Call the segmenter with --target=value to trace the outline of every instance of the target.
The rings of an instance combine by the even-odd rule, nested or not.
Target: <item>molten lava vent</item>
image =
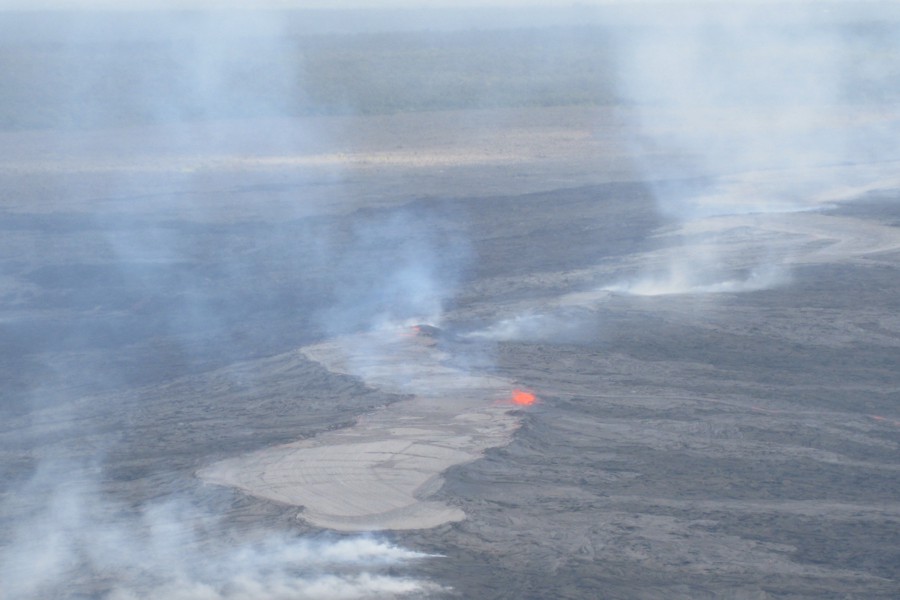
[[[529,406],[534,405],[537,401],[536,396],[531,392],[519,389],[513,389],[511,401],[512,400],[513,404],[520,406]]]

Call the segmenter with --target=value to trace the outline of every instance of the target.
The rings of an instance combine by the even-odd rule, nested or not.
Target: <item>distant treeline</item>
[[[609,53],[609,38],[600,27],[482,31],[337,34],[292,37],[261,31],[248,35],[211,30],[169,40],[0,43],[0,72],[4,73],[0,95],[0,129],[84,128],[205,118],[331,114],[371,114],[442,109],[615,103],[615,75]]]

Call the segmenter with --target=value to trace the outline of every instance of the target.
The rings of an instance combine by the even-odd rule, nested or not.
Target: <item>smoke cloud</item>
[[[600,317],[592,307],[600,305],[603,300],[594,299],[582,306],[567,306],[562,303],[556,303],[529,310],[503,318],[482,328],[463,334],[464,339],[492,341],[524,341],[528,342],[551,341],[558,343],[571,343],[590,340],[594,338]]]
[[[277,600],[423,597],[441,589],[403,572],[427,557],[376,537],[304,537],[237,526],[178,492],[135,490],[127,502],[107,492],[110,485],[128,486],[130,474],[117,480],[116,468],[144,473],[175,457],[180,478],[203,456],[186,459],[167,446],[187,444],[204,426],[176,418],[165,425],[110,435],[110,428],[138,424],[157,408],[125,403],[92,406],[92,393],[134,389],[300,346],[322,336],[420,316],[437,320],[466,252],[435,227],[427,213],[361,212],[343,193],[340,160],[302,172],[271,173],[268,158],[314,155],[330,140],[308,120],[294,119],[298,105],[313,113],[304,81],[305,57],[279,13],[212,12],[147,14],[153,28],[128,15],[88,14],[47,16],[51,32],[38,25],[4,48],[2,56],[28,83],[0,99],[15,121],[8,127],[25,129],[30,159],[3,166],[5,176],[23,167],[25,182],[48,195],[46,212],[9,216],[3,226],[32,235],[12,234],[10,244],[23,258],[8,275],[13,286],[26,284],[3,336],[11,341],[6,353],[40,363],[42,377],[8,368],[19,396],[0,405],[2,413],[53,408],[52,423],[36,423],[30,431],[3,431],[3,456],[17,457],[0,489],[0,599],[67,598],[214,600]],[[38,75],[21,65],[20,43],[39,54]],[[197,400],[212,413],[221,410],[214,390],[197,389]],[[47,110],[21,110],[14,105],[23,90],[46,97],[23,99]],[[57,458],[70,450],[87,463],[65,464]],[[230,385],[254,387],[253,378],[235,374]],[[23,440],[21,454],[9,449]]]
[[[797,215],[822,211],[880,189],[896,188],[899,153],[893,140],[900,133],[898,40],[900,13],[886,4],[796,3],[780,7],[775,15],[771,6],[752,3],[682,3],[612,8],[604,25],[616,74],[616,96],[621,99],[621,112],[632,134],[631,158],[656,199],[657,211],[665,223],[646,244],[654,250],[620,259],[599,256],[595,274],[579,282],[584,291],[519,306],[496,322],[467,335],[475,340],[575,340],[601,332],[604,308],[613,296],[717,295],[753,292],[791,284],[795,263],[806,261],[812,247],[841,237],[839,223],[798,227]]]
[[[0,550],[0,578],[4,582],[0,596],[5,600],[22,600],[40,597],[70,598],[95,597],[110,600],[154,599],[204,600],[293,600],[311,598],[402,598],[416,593],[417,598],[439,589],[431,583],[396,573],[428,557],[373,537],[305,538],[285,533],[239,530],[194,504],[172,499],[136,510],[106,497],[96,488],[95,475],[71,465],[53,469],[45,463],[26,488],[19,491],[17,502],[29,502],[28,517],[20,520],[12,542]]]
[[[646,21],[618,38],[622,94],[635,106],[636,158],[656,193],[660,212],[678,224],[662,235],[670,249],[667,256],[649,256],[643,273],[607,289],[642,295],[755,291],[789,282],[791,254],[779,240],[766,240],[766,230],[747,231],[755,223],[722,219],[716,231],[716,218],[740,215],[775,215],[817,209],[877,187],[889,177],[898,155],[888,140],[897,134],[897,117],[884,110],[884,101],[897,101],[896,64],[884,57],[896,51],[896,38],[883,34],[897,29],[896,15],[883,21],[877,7],[867,5],[857,12],[847,6],[829,5],[827,10],[813,4],[793,5],[774,15],[767,6],[697,4],[646,16]],[[707,222],[701,235],[688,233],[699,220]]]
[[[451,299],[470,257],[470,252],[464,236],[444,223],[438,214],[424,210],[400,209],[385,216],[373,215],[352,225],[347,235],[336,236],[329,241],[330,246],[325,252],[329,256],[333,303],[321,316],[330,335],[340,335],[367,329],[390,328],[418,323],[440,323],[445,303]]]

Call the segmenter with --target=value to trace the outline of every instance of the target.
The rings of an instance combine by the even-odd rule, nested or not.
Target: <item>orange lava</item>
[[[533,393],[519,389],[514,389],[512,393],[512,402],[517,405],[522,406],[530,406],[536,403],[537,398]]]

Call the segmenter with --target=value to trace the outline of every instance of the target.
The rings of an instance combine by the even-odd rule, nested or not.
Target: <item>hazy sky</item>
[[[244,9],[261,8],[415,8],[442,7],[457,8],[466,7],[498,7],[551,6],[570,7],[578,5],[625,5],[645,3],[661,4],[684,3],[684,0],[459,0],[455,1],[451,0],[0,0],[0,10],[88,9],[93,8],[115,9],[178,8],[240,8]],[[764,0],[738,0],[742,4],[757,3]],[[694,3],[715,3],[715,0],[694,0]],[[805,3],[807,0],[795,0],[789,3]]]
[[[455,2],[451,0],[261,0],[250,0],[0,0],[0,9],[40,9],[63,8],[67,9],[94,8],[130,9],[135,8],[295,8],[385,8],[404,7],[417,8],[440,7],[489,6],[529,6],[538,5],[549,6],[553,5],[570,6],[577,3],[570,0],[546,0],[542,1],[522,0],[461,0]],[[610,4],[610,0],[580,0],[577,4],[587,5]],[[632,3],[637,0],[617,0]]]

